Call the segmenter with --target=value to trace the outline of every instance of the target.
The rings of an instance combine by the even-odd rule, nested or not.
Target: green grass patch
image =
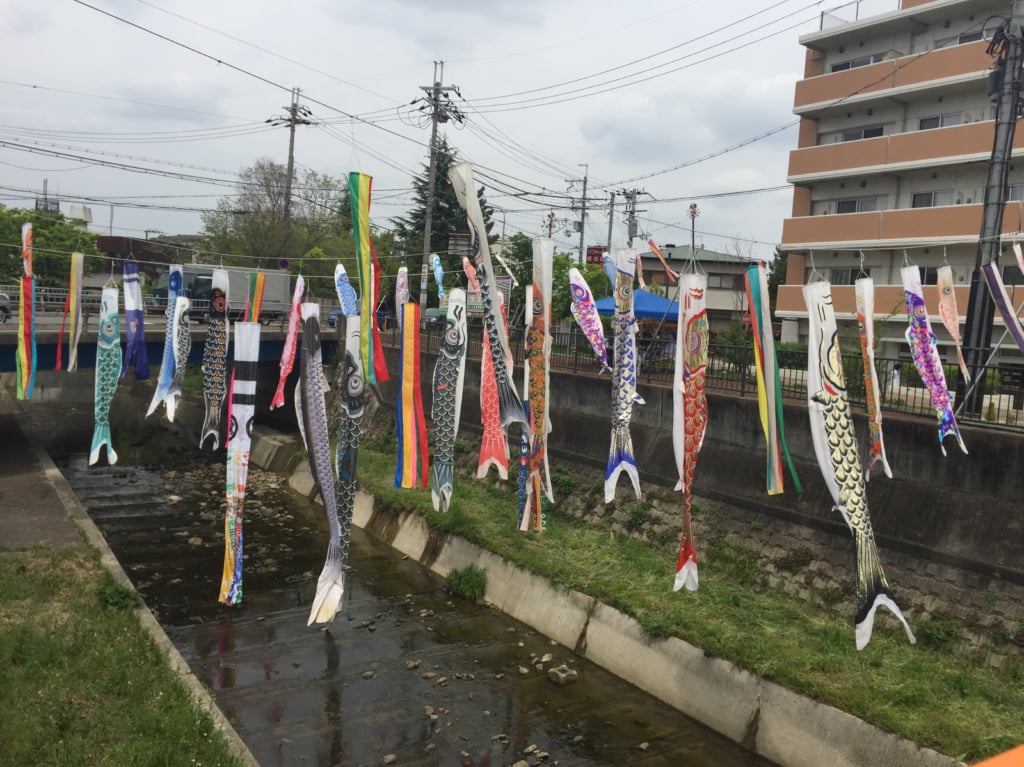
[[[855,650],[853,616],[846,608],[837,613],[763,586],[757,557],[752,551],[724,540],[698,540],[701,590],[672,592],[677,551],[627,538],[557,513],[557,504],[549,510],[544,534],[516,531],[517,506],[513,481],[502,485],[478,482],[460,473],[449,514],[434,513],[428,491],[396,490],[393,486],[394,452],[378,452],[364,445],[360,453],[360,481],[384,508],[419,513],[438,529],[457,534],[515,563],[567,587],[582,591],[634,617],[652,636],[675,636],[795,691],[834,706],[920,744],[969,761],[995,754],[1024,741],[1024,664],[1011,652],[1001,671],[986,668],[983,657],[955,651],[947,641],[948,625],[915,625],[923,641],[910,646],[896,620],[880,610],[871,643],[862,653]]]
[[[486,591],[487,575],[486,571],[471,564],[465,568],[451,570],[445,578],[445,586],[448,592],[454,596],[464,599],[474,601],[482,599]]]
[[[197,709],[162,654],[141,627],[135,610],[136,594],[115,583],[99,563],[97,553],[85,546],[52,554],[34,550],[17,557],[0,559],[0,710],[0,764],[77,766],[108,765],[214,766],[233,767],[239,764],[207,714]]]

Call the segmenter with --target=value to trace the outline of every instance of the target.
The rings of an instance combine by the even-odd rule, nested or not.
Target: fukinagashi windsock
[[[673,384],[673,424],[672,429],[674,453],[680,476],[675,488],[683,493],[684,517],[682,534],[673,589],[677,591],[685,585],[688,590],[697,591],[699,582],[696,550],[692,527],[692,490],[698,453],[702,447],[708,418],[708,409],[705,387],[709,342],[709,326],[706,308],[706,293],[707,279],[704,274],[686,274],[679,279],[680,295],[677,326],[675,373]]]
[[[78,347],[83,329],[82,296],[82,285],[85,254],[73,251],[71,258],[69,282],[58,342],[55,370],[62,370],[62,360],[61,345],[66,324],[69,317],[71,321],[68,336],[68,362],[67,371],[72,372],[77,369],[77,359]],[[126,318],[130,322],[131,314],[130,304],[129,263],[135,268],[135,288],[138,293],[138,266],[132,262],[125,262],[125,300]],[[128,348],[132,348],[132,338],[129,324],[129,337]],[[145,371],[148,379],[148,362],[146,362]],[[141,309],[141,296],[139,296],[138,305]]]
[[[911,350],[914,363],[923,383],[929,392],[938,423],[938,432],[940,448],[945,456],[944,440],[948,436],[953,435],[965,455],[967,451],[959,431],[947,386],[935,335],[932,331],[923,294],[919,268],[915,266],[906,266],[901,269],[908,323],[905,335]]]
[[[102,447],[106,447],[107,460],[110,465],[116,464],[118,458],[112,443],[109,416],[110,406],[117,388],[122,360],[118,306],[119,290],[115,287],[106,287],[102,289],[97,340],[97,356],[95,373],[94,428],[89,459],[89,466],[98,463]]]
[[[497,383],[501,424],[505,430],[512,423],[528,424],[523,405],[511,377],[512,373],[508,363],[508,341],[507,332],[499,316],[497,292],[485,223],[474,183],[471,164],[463,162],[452,166],[448,174],[460,206],[466,211],[469,226],[470,240],[469,249],[480,287],[485,331],[489,340],[495,379]]]
[[[841,346],[832,303],[831,285],[823,280],[802,287],[809,322],[807,390],[809,419],[815,455],[826,485],[835,505],[854,536],[857,553],[857,610],[855,618],[855,637],[857,650],[863,649],[871,639],[876,609],[883,605],[899,619],[911,643],[915,642],[913,634],[891,592],[881,565],[868,511],[865,479],[860,462],[853,418],[847,394]]]
[[[409,489],[427,487],[429,470],[429,447],[421,384],[420,323],[420,308],[418,303],[408,302],[403,306],[404,314],[401,347],[401,383],[397,397],[396,432],[398,447],[394,486]]]
[[[216,451],[221,443],[220,425],[222,411],[227,397],[227,380],[228,346],[230,329],[228,316],[229,298],[229,279],[227,271],[219,269],[213,271],[208,325],[202,360],[203,387],[205,414],[200,439],[200,449],[209,437],[213,438],[212,449]]]
[[[33,254],[32,223],[25,223],[22,228],[22,249],[23,275],[18,283],[19,293],[18,323],[16,353],[16,399],[21,400],[30,399],[34,390],[37,366],[36,329],[36,303],[35,280],[33,270]]]
[[[865,479],[870,481],[871,469],[877,461],[888,478],[892,478],[892,472],[887,460],[884,443],[882,425],[881,399],[874,355],[874,283],[872,277],[863,277],[855,280],[856,309],[863,364],[869,440]]]
[[[591,289],[582,274],[574,266],[569,269],[570,311],[593,350],[602,367],[602,371],[609,370],[606,345],[603,325]]]
[[[256,377],[259,358],[260,324],[254,321],[241,321],[234,324],[234,364],[229,391],[225,494],[226,500],[225,527],[225,549],[219,602],[230,605],[238,604],[242,601],[244,548],[243,525],[248,469],[255,412]]]

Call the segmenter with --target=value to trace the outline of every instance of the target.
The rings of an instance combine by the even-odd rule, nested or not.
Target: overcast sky
[[[221,64],[71,0],[1,0],[0,141],[117,163],[218,179],[222,185],[137,173],[0,146],[0,203],[31,207],[31,198],[47,177],[51,194],[201,209],[213,207],[239,170],[260,158],[287,161],[288,130],[264,125],[265,118],[283,114],[291,86],[300,87],[318,125],[297,130],[295,155],[298,166],[340,177],[355,169],[374,176],[373,223],[383,226],[406,209],[411,176],[426,162],[430,128],[410,104],[433,79],[434,61],[445,61],[444,83],[460,87],[453,99],[467,118],[464,126],[442,126],[449,143],[501,184],[478,177],[508,233],[539,234],[549,209],[560,219],[573,219],[563,197],[588,163],[592,214],[587,218],[586,245],[606,241],[608,191],[637,187],[654,196],[641,197],[640,229],[660,244],[689,242],[688,202],[698,202],[697,241],[713,249],[769,258],[792,200],[789,189],[722,197],[698,196],[784,186],[788,153],[796,144],[795,125],[721,156],[669,172],[663,172],[793,122],[793,89],[804,62],[798,36],[817,29],[820,12],[839,4],[795,0],[646,0],[630,3],[601,0],[374,0],[357,4],[346,0],[84,0],[94,6],[220,60]],[[200,213],[115,206],[112,233],[142,237],[147,229],[171,234],[201,231]],[[93,230],[108,231],[110,205],[92,202]],[[860,13],[893,10],[897,0],[867,0]],[[624,245],[626,229],[617,215],[612,243]],[[579,240],[559,234],[566,247]]]

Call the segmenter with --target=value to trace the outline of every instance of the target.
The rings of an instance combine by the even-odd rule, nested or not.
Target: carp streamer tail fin
[[[493,435],[485,434],[481,444],[477,474],[477,478],[485,478],[492,465],[496,467],[502,480],[508,480],[508,458],[506,454],[507,446],[504,442]],[[499,436],[503,437],[500,431]]]
[[[446,513],[448,511],[453,491],[454,472],[453,463],[435,460],[431,468],[432,476],[432,485],[431,496],[434,510]]]
[[[97,463],[100,456],[101,448],[106,444],[108,464],[112,465],[116,464],[118,457],[112,446],[111,436],[111,432],[109,423],[96,424],[94,431],[88,465],[93,465]]]
[[[498,383],[498,393],[500,420],[503,429],[507,430],[508,426],[513,423],[527,424],[527,419],[522,402],[508,377]]]
[[[672,591],[678,591],[684,586],[690,591],[697,591],[699,582],[696,552],[692,540],[685,540],[680,550],[675,578]]]
[[[219,431],[220,413],[220,408],[213,405],[207,396],[204,422],[202,426],[199,447],[202,448],[208,437],[213,437],[213,446],[212,448],[215,452],[219,447],[219,443],[220,435]]]
[[[307,625],[315,623],[331,623],[341,608],[344,589],[344,573],[341,561],[341,554],[339,545],[333,539],[329,545],[326,561],[318,580],[317,587]]]
[[[614,499],[615,489],[619,474],[625,471],[630,478],[637,498],[641,498],[641,493],[638,472],[633,451],[633,447],[628,425],[624,426],[616,426],[612,431],[608,460],[605,475],[605,502],[609,503]]]
[[[889,589],[878,556],[874,538],[858,533],[856,537],[858,557],[859,602],[855,620],[855,634],[857,651],[862,650],[870,642],[876,610],[881,606],[886,607],[901,623],[910,643],[916,643],[916,639],[902,612]]]

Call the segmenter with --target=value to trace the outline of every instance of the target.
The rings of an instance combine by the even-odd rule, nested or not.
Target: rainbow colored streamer
[[[360,282],[361,306],[360,353],[361,359],[368,383],[372,384],[376,383],[376,368],[374,356],[376,338],[374,332],[374,280],[375,254],[373,253],[369,227],[369,211],[372,183],[372,176],[352,171],[349,175],[349,187],[353,220],[353,231]]]
[[[81,291],[84,266],[84,254],[79,252],[73,252],[71,256],[70,273],[68,287],[60,333],[58,337],[55,370],[62,370],[62,344],[67,318],[71,316],[71,324],[69,329],[68,352],[68,372],[74,371],[77,367],[77,348],[82,331],[81,312]]]
[[[767,447],[766,479],[768,495],[784,493],[783,458],[787,464],[797,492],[802,491],[785,439],[783,420],[781,384],[774,343],[768,294],[766,270],[763,262],[758,262],[747,267],[745,278],[754,348],[759,412]]]
[[[21,400],[30,399],[34,389],[37,363],[35,329],[35,283],[32,268],[32,223],[24,223],[22,230],[22,253],[24,274],[19,283],[19,317],[16,359],[16,399]]]
[[[421,383],[420,342],[419,328],[420,320],[420,309],[417,303],[405,303],[404,308],[401,354],[402,373],[398,399],[396,431],[399,450],[394,483],[395,487],[410,489],[420,487],[425,489],[428,485],[429,453]]]
[[[250,274],[249,283],[249,291],[243,321],[258,323],[261,309],[265,286],[266,275],[259,272]]]

